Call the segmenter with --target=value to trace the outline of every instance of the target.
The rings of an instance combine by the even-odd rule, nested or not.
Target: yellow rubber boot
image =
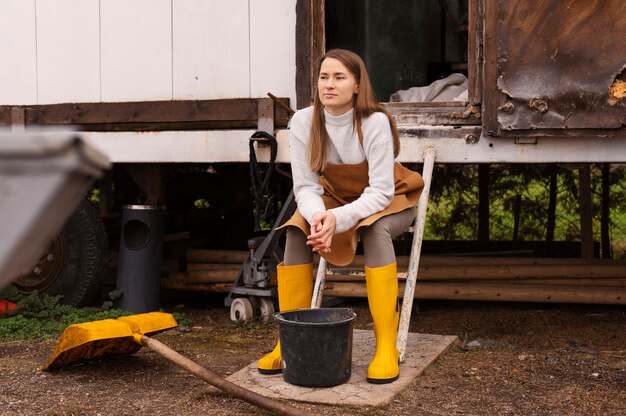
[[[299,265],[285,266],[281,263],[277,268],[278,296],[279,310],[284,311],[303,308],[310,308],[312,295],[312,275],[313,267],[312,263]],[[280,342],[278,342],[274,350],[259,360],[258,365],[258,371],[263,374],[276,374],[282,372],[281,361]]]
[[[399,352],[396,347],[397,333],[399,317],[397,270],[396,262],[388,265],[374,268],[365,267],[368,301],[371,314],[373,319],[376,342],[375,355],[368,368],[367,375],[367,381],[376,384],[382,384],[391,383],[399,378]]]

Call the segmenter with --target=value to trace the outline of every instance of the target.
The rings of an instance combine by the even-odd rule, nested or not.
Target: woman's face
[[[358,85],[355,77],[339,60],[332,58],[326,58],[322,63],[318,79],[318,92],[320,100],[330,115],[339,115],[343,114],[353,107],[353,96],[358,92]]]

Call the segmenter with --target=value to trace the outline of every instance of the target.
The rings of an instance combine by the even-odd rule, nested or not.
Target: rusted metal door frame
[[[607,84],[607,94],[598,94],[598,88],[609,79],[603,74],[594,75],[593,69],[604,69],[605,65],[619,66],[620,62],[611,61],[618,55],[608,53],[621,48],[606,48],[608,56],[595,55],[594,40],[591,36],[584,37],[591,29],[582,25],[591,22],[583,19],[589,14],[596,19],[604,19],[605,27],[623,27],[625,21],[608,19],[622,19],[606,9],[611,6],[596,2],[573,4],[564,17],[580,25],[581,31],[564,34],[543,21],[541,10],[528,16],[528,20],[512,19],[518,13],[525,13],[516,8],[516,1],[488,0],[473,0],[478,3],[477,16],[480,22],[481,2],[484,15],[483,45],[484,61],[482,72],[482,113],[483,134],[487,136],[504,137],[582,137],[625,137],[624,118],[620,108],[602,101],[613,97]],[[555,87],[551,92],[539,93],[537,99],[525,98],[520,85],[522,78],[516,78],[516,74],[524,76],[524,71],[517,71],[527,58],[538,76],[537,81]],[[533,56],[523,55],[524,59],[520,59],[520,50],[515,48],[515,44],[520,42],[515,36],[532,40],[527,50]],[[591,80],[594,84],[590,90],[584,89]],[[576,77],[578,66],[580,59],[580,80]],[[559,82],[564,82],[565,86],[558,92]],[[583,45],[579,48],[571,49],[572,45]],[[573,52],[571,56],[565,51],[569,48]],[[592,71],[590,75],[584,72],[585,68]],[[623,43],[613,40],[613,45]],[[508,120],[508,126],[503,124],[503,120]],[[579,5],[581,10],[578,14],[576,9]],[[569,85],[573,78],[577,82]],[[554,38],[549,36],[554,30]],[[600,64],[604,58],[606,65]],[[576,118],[577,112],[582,118]],[[598,10],[598,15],[591,13]]]

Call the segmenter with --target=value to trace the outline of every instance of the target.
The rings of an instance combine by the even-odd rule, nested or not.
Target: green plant
[[[52,296],[45,294],[32,293],[28,295],[16,295],[9,292],[2,291],[2,297],[6,299],[10,296],[17,305],[17,313],[13,315],[0,320],[0,339],[8,340],[44,339],[60,333],[68,326],[74,324],[105,319],[110,319],[131,314],[128,312],[117,309],[104,310],[93,308],[78,308],[60,303],[61,296]]]
[[[184,313],[180,312],[171,312],[174,317],[174,318],[179,326],[189,326],[193,324],[194,323],[192,319],[188,317]]]

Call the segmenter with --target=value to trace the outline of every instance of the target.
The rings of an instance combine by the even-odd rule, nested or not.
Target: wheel
[[[62,295],[61,302],[76,306],[84,306],[94,301],[100,294],[100,288],[106,272],[106,263],[108,246],[105,229],[95,209],[89,201],[83,200],[66,223],[60,233],[53,237],[52,241],[29,274],[19,277],[13,284],[21,293],[30,293],[34,291],[51,295]]]
[[[260,299],[256,296],[251,296],[253,295],[247,297],[247,299],[251,302],[253,313],[257,313],[256,312],[258,309],[258,299]]]
[[[273,302],[271,298],[259,298],[258,303],[258,308],[263,321],[266,322],[274,315],[275,311]]]
[[[247,321],[253,318],[253,310],[252,303],[246,298],[237,298],[232,301],[230,312],[230,317],[232,321]]]

